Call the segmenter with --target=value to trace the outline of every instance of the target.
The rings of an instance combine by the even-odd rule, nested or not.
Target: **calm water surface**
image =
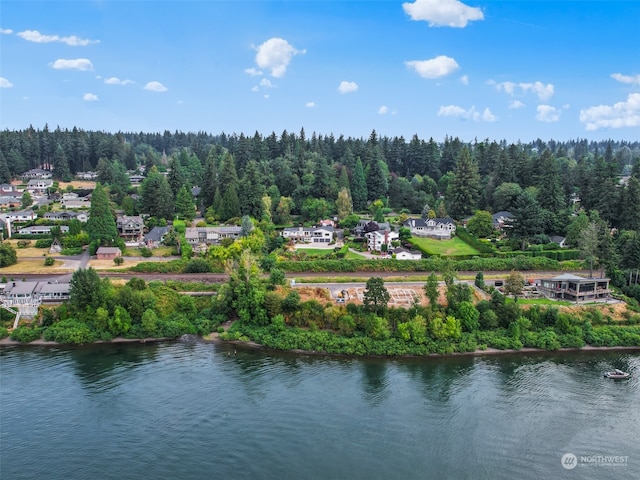
[[[0,349],[0,479],[13,479],[441,479],[640,479],[640,352],[577,353],[389,360],[292,355],[209,344],[168,343],[153,345],[112,345],[69,348],[8,347]],[[636,375],[629,382],[603,379],[603,371],[618,367]],[[568,452],[577,456],[576,468],[564,469],[560,460]],[[627,461],[615,466],[593,456],[628,456]]]

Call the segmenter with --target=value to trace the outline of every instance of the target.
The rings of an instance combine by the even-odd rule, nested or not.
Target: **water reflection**
[[[93,345],[71,348],[67,350],[69,360],[73,363],[74,372],[83,388],[94,391],[103,391],[117,387],[127,378],[131,370],[154,361],[162,347],[154,343],[144,344],[145,345],[117,344]]]
[[[361,369],[362,373],[362,385],[364,392],[364,397],[370,405],[377,406],[384,402],[389,396],[390,391],[387,376],[387,369],[388,361],[384,360],[377,361],[375,360],[362,361]]]
[[[458,389],[464,386],[474,368],[474,357],[451,357],[449,358],[409,359],[398,362],[401,369],[406,370],[410,378],[417,381],[422,385],[421,392],[424,398],[432,402],[448,402]]]

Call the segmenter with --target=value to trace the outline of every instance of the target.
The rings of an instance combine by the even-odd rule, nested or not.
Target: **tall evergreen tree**
[[[480,179],[477,166],[472,159],[468,147],[463,147],[457,162],[453,177],[447,191],[447,208],[449,212],[454,218],[459,219],[471,214],[476,209],[479,195]]]
[[[379,148],[376,148],[376,156],[374,156],[372,163],[367,176],[367,196],[368,200],[373,201],[377,199],[383,199],[386,197],[388,189],[388,184],[387,173],[383,165],[383,161]]]
[[[174,197],[175,197],[180,189],[184,186],[186,182],[186,178],[183,169],[184,168],[181,163],[178,157],[173,156],[170,161],[169,166],[170,171],[167,176],[167,180],[168,182]],[[187,159],[188,161],[188,156],[184,150],[181,154],[187,155]]]
[[[158,172],[157,168],[153,167],[140,187],[141,195],[141,209],[143,213],[147,213],[151,216],[168,219],[173,218],[174,206],[174,197],[166,178]]]
[[[11,182],[12,176],[8,166],[7,160],[0,149],[0,183],[7,183]]]
[[[183,185],[178,192],[176,199],[175,210],[177,219],[182,219],[191,222],[195,217],[195,206],[193,196],[187,186]]]
[[[625,189],[624,188],[620,220],[621,226],[626,229],[640,231],[640,179],[635,176],[631,176]]]
[[[111,244],[118,238],[118,234],[114,216],[109,205],[109,201],[106,193],[101,183],[97,183],[92,195],[91,202],[90,213],[86,229],[91,242],[97,242],[98,245]]]
[[[67,157],[63,148],[59,143],[56,148],[55,153],[53,159],[53,174],[55,178],[63,180],[71,180],[71,174]]]
[[[549,150],[544,151],[540,160],[542,169],[541,176],[541,180],[538,185],[539,191],[538,197],[540,205],[551,212],[556,214],[566,206],[559,170],[558,161],[553,156]]]
[[[511,212],[514,216],[511,226],[508,233],[511,237],[520,241],[522,250],[524,250],[530,237],[541,232],[542,226],[542,219],[540,213],[541,209],[539,204],[536,199],[528,190],[524,190],[516,199]]]
[[[225,221],[234,218],[239,217],[241,214],[240,204],[235,182],[227,187],[222,195],[222,199],[220,209],[220,215],[221,219]]]
[[[240,204],[238,194],[238,179],[233,155],[228,153],[223,156],[220,169],[219,179],[219,183],[222,194],[222,201],[220,207],[219,214],[223,220],[241,216]]]
[[[201,191],[200,195],[202,206],[205,210],[214,204],[214,198],[218,184],[217,159],[212,148],[207,157],[203,177],[203,181],[201,185]]]
[[[262,218],[264,211],[264,205],[262,200],[265,190],[262,176],[259,170],[259,166],[255,160],[251,160],[247,165],[243,179],[241,183],[241,213],[252,217],[258,220]]]
[[[351,186],[351,193],[353,202],[354,210],[359,211],[366,209],[368,195],[367,190],[367,186],[365,178],[363,165],[359,157],[357,157],[352,177]]]
[[[320,198],[328,199],[332,194],[332,189],[331,174],[326,159],[321,155],[315,155],[313,172],[315,180],[313,188],[313,197]]]

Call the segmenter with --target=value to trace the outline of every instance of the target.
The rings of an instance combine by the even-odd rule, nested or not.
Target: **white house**
[[[80,172],[80,171],[76,173],[76,178],[80,179],[81,180],[95,180],[97,177],[97,173],[92,171]]]
[[[26,227],[19,229],[17,233],[19,234],[34,235],[47,235],[51,234],[51,229],[55,226],[45,225],[34,226]],[[59,226],[61,233],[66,233],[69,231],[69,227],[65,225]]]
[[[36,178],[28,181],[26,190],[30,193],[34,195],[40,195],[38,196],[46,195],[49,189],[53,188],[53,180],[44,178]]]
[[[234,239],[239,238],[242,228],[239,226],[219,226],[217,227],[187,227],[185,233],[185,237],[188,243],[193,246],[202,245],[200,244],[210,245],[220,243],[221,240],[225,238],[230,238]]]
[[[320,227],[310,227],[312,228],[296,227],[286,228],[280,233],[284,238],[293,240],[296,243],[318,243],[329,244],[333,239],[334,229],[329,226],[324,226]]]
[[[431,218],[427,219],[417,218],[410,218],[403,223],[403,226],[409,228],[412,235],[417,236],[438,238],[439,239],[450,239],[456,228],[454,221],[450,218]]]
[[[65,211],[63,212],[48,212],[44,214],[44,218],[49,220],[56,221],[69,221],[73,219],[76,219],[81,222],[86,222],[88,219],[88,214],[81,212],[71,212]]]
[[[387,231],[377,230],[379,231],[368,232],[364,235],[367,240],[367,246],[370,251],[383,251],[383,245],[387,245],[386,246],[387,251],[390,251],[392,246],[391,244],[393,240],[398,240],[399,236],[397,232],[391,231]]]
[[[503,230],[505,227],[509,228],[514,219],[514,215],[507,211],[500,211],[492,214],[492,221],[493,227],[499,230]]]
[[[31,210],[23,210],[21,211],[8,212],[5,216],[7,218],[11,221],[18,222],[26,222],[34,220],[38,218],[38,214]]]
[[[22,176],[25,179],[50,179],[53,177],[52,172],[42,169],[36,168],[23,173]]]
[[[395,255],[395,259],[400,260],[422,260],[422,253],[419,251],[413,251],[400,247],[399,247],[391,252]]]

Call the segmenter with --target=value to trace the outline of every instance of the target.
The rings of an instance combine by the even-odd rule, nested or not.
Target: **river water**
[[[362,359],[286,354],[217,344],[179,342],[159,344],[96,345],[76,348],[8,347],[0,349],[0,479],[12,479],[526,479],[640,479],[640,353],[626,351],[409,359]],[[601,372],[617,367],[634,373],[627,382],[604,379]]]

